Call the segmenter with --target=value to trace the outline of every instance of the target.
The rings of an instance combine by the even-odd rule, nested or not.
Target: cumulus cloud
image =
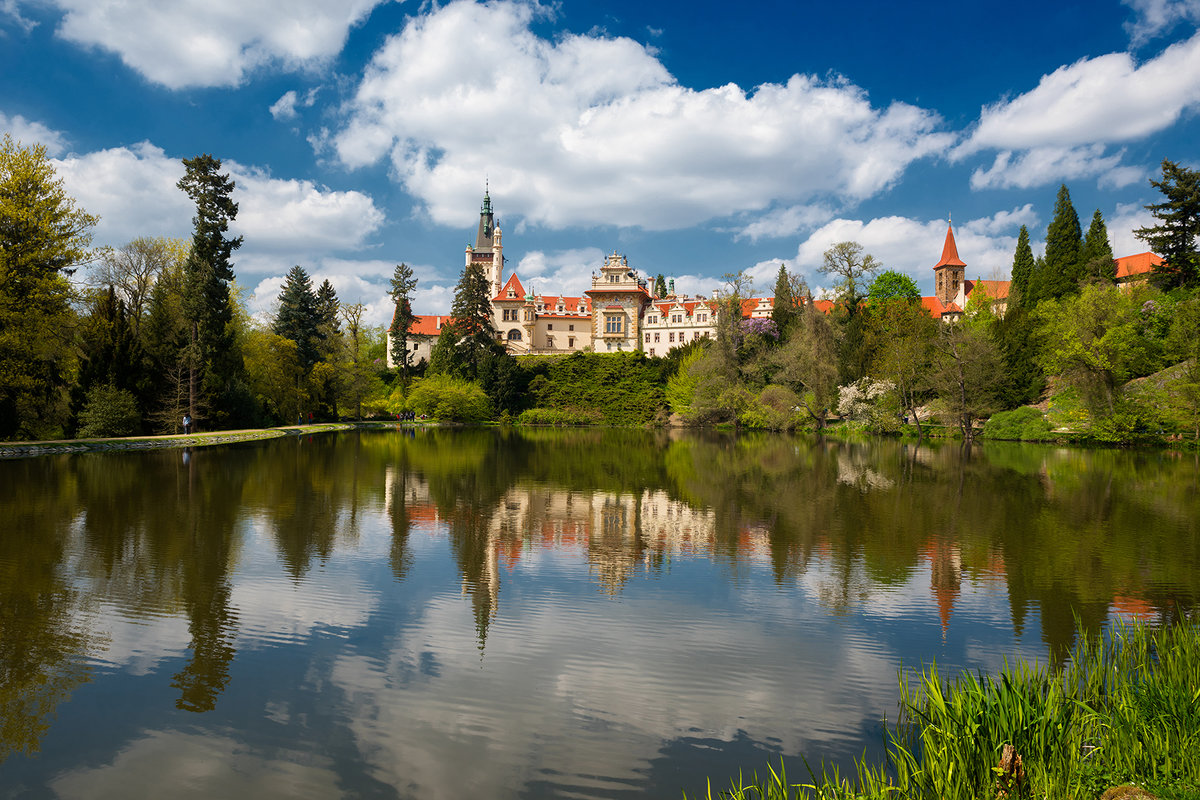
[[[314,104],[318,89],[314,88],[305,93],[303,97],[299,96],[295,90],[288,91],[269,107],[269,111],[275,119],[283,121],[296,119],[298,115],[297,108],[308,108]]]
[[[1134,46],[1140,46],[1160,35],[1167,33],[1180,23],[1200,25],[1200,0],[1123,0],[1135,13],[1136,17],[1125,26]]]
[[[1040,147],[1072,147],[1096,143],[1133,141],[1162,130],[1175,123],[1183,112],[1200,104],[1200,33],[1166,48],[1162,53],[1138,66],[1129,53],[1112,53],[1066,65],[1043,77],[1036,88],[1013,99],[984,108],[977,128],[963,148],[964,153],[984,148],[1021,149]]]
[[[341,51],[351,27],[363,21],[381,0],[348,0],[336,4],[318,0],[292,0],[284,4],[265,0],[211,0],[164,3],[153,0],[49,0],[65,13],[56,34],[79,45],[99,48],[116,54],[126,65],[150,81],[174,89],[188,87],[237,86],[250,70],[267,65],[278,65],[290,70],[317,67]]]
[[[1087,146],[1071,147],[1038,147],[1015,154],[1007,150],[998,153],[989,169],[977,168],[972,174],[970,181],[973,189],[1000,188],[1028,188],[1054,181],[1065,181],[1084,178],[1097,178],[1101,185],[1113,188],[1119,188],[1142,180],[1146,174],[1144,168],[1120,165],[1124,150],[1109,154],[1102,143]]]
[[[1153,226],[1157,223],[1153,216],[1142,204],[1117,204],[1114,212],[1105,220],[1113,253],[1118,257],[1146,252],[1150,247],[1134,235],[1134,231],[1140,228]]]
[[[863,90],[843,80],[794,75],[784,84],[765,84],[749,92],[732,84],[698,91],[679,85],[651,50],[631,40],[591,34],[544,40],[530,30],[537,8],[524,2],[469,3],[460,0],[413,20],[377,52],[348,106],[348,119],[329,141],[342,163],[357,168],[389,157],[395,175],[439,223],[457,222],[462,208],[474,201],[483,175],[505,196],[508,209],[533,223],[548,226],[611,224],[660,230],[684,227],[715,218],[835,195],[852,200],[869,197],[893,184],[912,161],[943,151],[955,142],[934,113],[903,103],[874,107]]]
[[[540,295],[557,295],[577,296],[585,286],[587,277],[601,266],[606,254],[600,247],[583,247],[549,253],[539,250],[532,251],[524,255],[514,270],[519,276],[526,291],[534,291]]]
[[[810,230],[832,219],[835,213],[823,204],[801,205],[775,209],[742,227],[735,235],[735,239],[750,239],[753,243],[763,238],[774,238],[792,236],[800,232]]]
[[[20,115],[9,117],[0,111],[0,135],[6,132],[10,134],[15,141],[26,147],[36,144],[42,144],[50,156],[58,155],[66,150],[66,139],[64,134],[53,130],[38,122],[29,120]]]
[[[790,269],[804,275],[813,287],[828,279],[819,272],[825,251],[838,242],[857,241],[887,269],[905,273],[928,289],[932,284],[932,267],[939,259],[944,244],[948,222],[944,220],[923,221],[901,216],[887,216],[867,221],[841,218],[833,220],[815,231],[799,246],[795,257],[788,260]],[[967,264],[968,278],[1008,278],[1020,224],[1032,225],[1037,220],[1030,205],[955,224],[954,231],[958,254]]]
[[[384,216],[370,196],[357,191],[335,191],[307,180],[275,178],[263,170],[228,162],[223,165],[237,185],[234,195],[240,211],[230,231],[245,238],[243,248],[235,253],[238,274],[256,275],[265,272],[285,273],[294,263],[308,264],[341,251],[365,248],[371,235],[383,224]],[[86,210],[101,217],[96,233],[96,244],[119,245],[142,235],[190,237],[194,204],[176,185],[184,171],[181,160],[167,156],[163,150],[147,141],[130,147],[119,147],[80,155],[74,154],[52,161],[68,192]]]

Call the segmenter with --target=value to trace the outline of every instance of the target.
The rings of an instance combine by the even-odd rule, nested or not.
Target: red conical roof
[[[966,265],[959,257],[957,252],[955,240],[953,234],[952,225],[948,224],[948,228],[941,259],[933,268],[936,269],[947,266],[958,266],[965,267]]]

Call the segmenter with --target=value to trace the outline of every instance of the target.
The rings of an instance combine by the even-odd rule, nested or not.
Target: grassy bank
[[[1102,640],[1082,636],[1067,667],[1058,673],[1023,662],[1007,666],[998,677],[969,674],[944,680],[933,666],[899,684],[900,712],[898,723],[889,729],[886,763],[859,763],[853,776],[815,769],[807,781],[792,782],[780,764],[723,790],[710,788],[705,797],[735,800],[790,800],[794,798],[937,798],[944,800],[1008,797],[1053,798],[1098,798],[1109,788],[1135,784],[1158,798],[1200,798],[1200,623],[1187,620],[1159,630],[1142,625],[1120,626]]]

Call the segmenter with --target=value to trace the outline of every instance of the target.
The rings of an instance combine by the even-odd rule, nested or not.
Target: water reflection
[[[1170,455],[993,445],[974,449],[683,432],[518,430],[429,431],[332,436],[178,453],[99,454],[0,462],[0,758],[0,788],[139,785],[152,761],[191,763],[181,749],[239,752],[203,790],[276,784],[266,795],[297,784],[395,796],[663,794],[670,797],[700,773],[800,751],[836,758],[861,752],[889,707],[896,667],[935,657],[948,666],[990,667],[1013,651],[1060,661],[1073,643],[1076,619],[1097,630],[1115,613],[1164,620],[1197,608],[1200,596],[1200,494],[1195,460]],[[117,697],[137,696],[120,727],[105,715]]]

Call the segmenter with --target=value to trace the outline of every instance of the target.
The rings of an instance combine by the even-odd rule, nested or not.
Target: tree
[[[66,195],[42,145],[23,148],[6,133],[0,148],[0,439],[26,438],[57,433],[67,418],[67,380],[72,367],[70,288],[66,277],[89,258],[92,229],[99,220],[76,206],[74,200]]]
[[[838,350],[837,333],[826,315],[809,304],[804,307],[790,336],[776,352],[775,359],[779,369],[777,379],[795,389],[805,410],[818,430],[823,429],[830,410],[836,401],[838,382],[837,355]]]
[[[1035,261],[1030,244],[1028,231],[1026,226],[1022,225],[1020,229],[1011,272],[1011,284],[1009,298],[1009,305],[1020,305],[1026,308],[1032,308],[1038,300],[1034,293]]]
[[[1082,275],[1082,236],[1078,216],[1073,206],[1066,186],[1061,184],[1056,200],[1054,216],[1047,230],[1045,264],[1038,299],[1051,298],[1057,299],[1077,291]]]
[[[349,399],[355,409],[355,418],[361,420],[363,399],[371,383],[371,377],[369,360],[365,358],[364,327],[361,321],[366,308],[360,303],[341,305],[340,312],[346,331],[345,344],[347,352],[348,370],[347,380],[342,383]]]
[[[773,301],[772,318],[781,337],[785,336],[788,331],[794,323],[799,311],[798,299],[794,288],[799,280],[786,270],[785,266],[781,261],[775,285]]]
[[[318,298],[314,292],[307,272],[297,264],[288,272],[279,297],[279,309],[272,327],[274,333],[296,342],[298,356],[306,372],[319,360],[319,345],[322,335],[320,331],[321,315]]]
[[[753,290],[752,279],[742,271],[727,273],[722,276],[724,287],[714,294],[717,353],[727,362],[726,366],[736,369],[742,337],[742,310],[743,300],[749,297]]]
[[[1164,259],[1164,263],[1155,269],[1152,281],[1160,288],[1165,290],[1177,287],[1200,287],[1200,249],[1197,244],[1200,237],[1200,170],[1192,170],[1182,167],[1177,163],[1164,159],[1162,163],[1162,180],[1149,182],[1164,195],[1164,202],[1145,206],[1158,221],[1158,225],[1136,229],[1134,234]]]
[[[874,276],[883,266],[869,254],[864,255],[862,245],[856,242],[847,241],[836,244],[824,252],[824,264],[819,268],[822,273],[838,279],[835,285],[840,312],[838,318],[841,328],[838,368],[842,383],[851,383],[864,376],[869,356],[864,349],[865,332],[861,314],[866,281]]]
[[[654,284],[654,295],[658,298],[665,298],[667,295],[667,287],[664,275],[660,273],[656,276]]]
[[[985,328],[968,320],[941,326],[934,343],[931,376],[933,388],[946,410],[958,426],[965,442],[970,443],[974,437],[976,422],[996,410],[996,394],[1000,378],[1000,358],[998,350]]]
[[[1083,243],[1081,258],[1081,269],[1084,279],[1093,279],[1111,283],[1115,282],[1116,267],[1111,246],[1108,237],[1107,228],[1100,210],[1096,209]]]
[[[231,199],[235,184],[228,175],[220,173],[221,161],[205,153],[192,159],[183,159],[185,174],[177,184],[196,204],[192,245],[186,267],[185,312],[190,323],[189,412],[193,419],[200,420],[201,391],[212,407],[211,412],[220,423],[231,422],[238,402],[237,394],[245,389],[244,366],[232,327],[233,313],[229,284],[233,279],[232,252],[241,246],[242,237],[227,238],[229,223],[237,217],[238,205]]]
[[[139,237],[117,249],[105,248],[91,276],[91,284],[98,288],[113,286],[128,311],[135,335],[140,337],[141,324],[147,312],[152,290],[160,275],[172,265],[185,263],[190,245],[186,240],[157,237]]]
[[[872,367],[872,373],[893,383],[903,413],[913,416],[919,438],[923,435],[917,410],[929,388],[929,373],[933,345],[940,323],[932,318],[919,302],[892,300],[872,309],[871,318],[872,329],[879,341]]]
[[[884,302],[890,300],[904,300],[912,302],[919,302],[921,296],[916,284],[910,276],[893,270],[886,270],[875,277],[868,289],[868,298],[874,302]]]
[[[413,270],[404,263],[400,263],[395,268],[391,282],[391,289],[389,293],[393,300],[395,308],[389,331],[391,342],[391,361],[401,372],[403,381],[407,383],[411,355],[409,344],[409,332],[416,318],[412,311],[411,300],[418,281],[413,274]]]
[[[75,390],[76,405],[79,406],[94,387],[105,386],[126,392],[139,405],[151,394],[144,351],[136,336],[123,300],[118,297],[113,286],[95,293],[89,314],[80,322],[80,368]]]
[[[456,345],[456,360],[464,377],[474,381],[478,376],[485,353],[496,347],[495,332],[492,323],[492,310],[489,284],[481,266],[477,263],[465,266],[456,288],[455,297],[451,308],[453,332],[457,338]]]

